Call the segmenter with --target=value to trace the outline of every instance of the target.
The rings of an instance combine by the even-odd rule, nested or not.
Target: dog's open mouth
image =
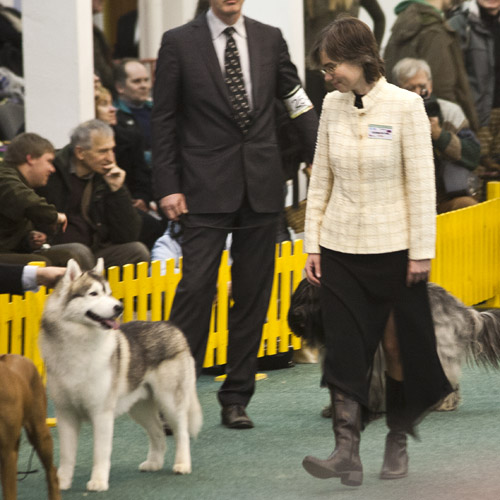
[[[100,323],[104,328],[109,329],[117,329],[119,325],[118,325],[117,321],[113,318],[104,318],[96,314],[91,311],[87,311],[85,315],[94,321]]]

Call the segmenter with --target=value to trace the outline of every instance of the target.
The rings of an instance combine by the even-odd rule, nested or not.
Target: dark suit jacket
[[[184,193],[190,213],[231,213],[239,208],[246,193],[253,209],[258,212],[279,212],[283,207],[284,176],[276,136],[274,99],[284,97],[301,84],[295,67],[290,59],[286,43],[279,29],[245,17],[247,35],[253,96],[252,125],[244,136],[233,118],[227,90],[213,44],[205,15],[201,15],[191,22],[164,34],[157,62],[152,120],[153,136],[153,189],[156,200],[173,193]],[[317,125],[317,115],[312,109],[295,119],[309,147],[314,148]]]
[[[22,285],[22,275],[24,267],[23,265],[18,265],[0,264],[0,294],[23,294],[24,292]]]

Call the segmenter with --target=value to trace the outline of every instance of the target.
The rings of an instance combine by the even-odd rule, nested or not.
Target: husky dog
[[[102,276],[104,262],[100,259],[92,271],[83,273],[74,259],[68,262],[67,271],[47,300],[42,318],[40,345],[46,368],[49,392],[55,404],[60,444],[60,463],[58,474],[61,489],[65,490],[71,487],[75,464],[79,431],[82,421],[89,420],[93,427],[94,461],[90,480],[86,489],[93,491],[106,491],[108,487],[113,434],[114,418],[125,412],[146,429],[149,440],[149,450],[146,460],[138,466],[141,471],[157,471],[163,467],[166,444],[160,413],[166,418],[173,431],[176,443],[175,463],[172,470],[179,475],[191,473],[190,436],[196,437],[202,425],[202,414],[196,391],[195,365],[186,340],[181,331],[168,322],[132,321],[118,327],[116,319],[123,311],[121,303],[112,296],[109,284]]]
[[[438,409],[443,411],[456,409],[459,402],[458,390],[462,364],[467,361],[490,367],[499,368],[500,364],[500,311],[493,310],[480,312],[466,306],[440,286],[428,282],[428,291],[435,331],[438,355],[445,373],[455,391],[446,398]],[[289,326],[293,333],[307,341],[309,346],[322,348],[324,344],[324,331],[322,326],[319,296],[319,289],[303,279],[292,296],[288,317]],[[385,397],[384,380],[385,365],[380,347],[376,353],[370,389],[370,409],[376,413],[380,412]]]

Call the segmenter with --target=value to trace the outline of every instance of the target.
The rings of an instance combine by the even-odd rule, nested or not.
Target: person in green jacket
[[[67,225],[67,218],[65,214],[57,211],[56,207],[37,194],[34,189],[46,185],[50,176],[55,170],[52,162],[54,158],[54,147],[48,140],[34,133],[23,133],[14,138],[8,148],[0,165],[0,263],[24,264],[34,261],[41,261],[50,266],[65,266],[70,257],[76,259],[85,270],[94,266],[94,258],[89,248],[78,243],[50,246],[51,238],[58,232],[64,232]]]
[[[435,96],[458,104],[464,112],[472,129],[477,132],[478,126],[478,120],[459,42],[457,35],[445,20],[443,12],[450,8],[451,0],[405,0],[396,6],[395,12],[398,16],[392,28],[392,33],[385,49],[384,57],[388,79],[392,84],[392,70],[396,63],[403,58],[408,57],[425,60],[430,66],[433,77],[433,84]]]

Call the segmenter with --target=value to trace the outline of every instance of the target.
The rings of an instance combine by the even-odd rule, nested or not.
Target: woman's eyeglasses
[[[332,76],[335,72],[338,67],[341,63],[334,63],[330,64],[319,70],[324,75],[328,74]]]

